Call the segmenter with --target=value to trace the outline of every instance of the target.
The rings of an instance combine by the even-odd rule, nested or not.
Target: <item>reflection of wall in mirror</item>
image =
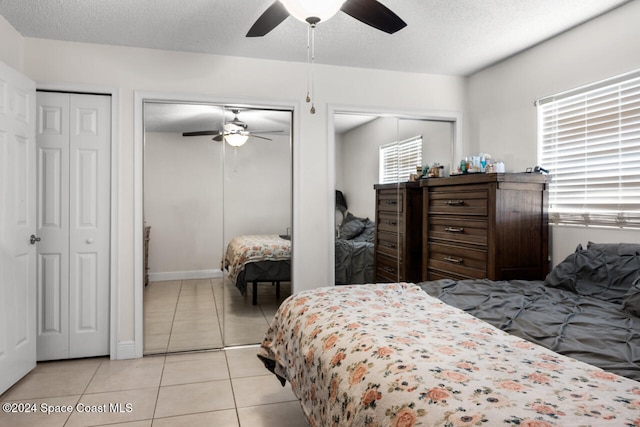
[[[222,143],[214,141],[209,137],[190,138],[188,143],[177,133],[147,133],[145,147],[145,193],[144,202],[145,220],[154,228],[154,239],[149,261],[150,273],[157,278],[166,273],[199,271],[205,273],[220,269],[220,262],[226,242],[237,234],[286,234],[286,230],[291,227],[291,160],[289,135],[272,135],[272,141],[253,139],[236,150],[225,146],[226,165],[223,189]]]
[[[444,165],[447,170],[451,161],[453,137],[453,125],[449,122],[432,121],[412,119],[401,119],[386,117],[381,117],[364,125],[358,127],[342,135],[336,135],[336,188],[342,190],[349,201],[349,211],[358,216],[375,218],[375,192],[372,186],[379,181],[379,147],[388,143],[421,135],[423,136],[423,164],[438,162]]]

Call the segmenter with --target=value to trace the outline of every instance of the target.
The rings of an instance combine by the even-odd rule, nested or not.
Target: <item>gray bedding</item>
[[[640,380],[640,245],[591,245],[585,250],[580,247],[555,268],[544,281],[536,281],[444,280],[424,282],[420,284],[425,291],[448,304],[455,306],[511,334],[516,335],[560,353],[594,365],[611,372],[636,380]]]
[[[373,267],[374,245],[372,242],[336,239],[335,252],[335,283],[339,285],[373,283]]]
[[[264,261],[248,263],[245,267],[239,274],[235,285],[242,295],[245,295],[247,290],[247,284],[254,282],[272,282],[291,281],[291,260],[282,260],[280,261]],[[254,295],[254,302],[255,300],[255,292]]]
[[[335,245],[335,284],[339,285],[373,283],[374,238],[375,230],[375,223],[366,218],[360,218],[348,213],[340,227],[338,236]]]

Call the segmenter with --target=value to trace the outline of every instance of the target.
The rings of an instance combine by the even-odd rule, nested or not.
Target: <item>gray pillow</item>
[[[575,252],[569,256],[559,264],[547,275],[545,282],[549,286],[566,290],[585,296],[592,296],[603,300],[622,304],[628,292],[640,275],[640,256],[634,255],[619,255],[598,249],[590,249],[584,250],[579,245]]]
[[[640,244],[630,243],[594,243],[589,241],[588,244],[587,249],[592,250],[598,250],[612,254],[619,255],[640,255]]]
[[[347,222],[343,222],[343,223],[340,227],[339,239],[351,240],[360,234],[364,229],[365,225],[362,221],[355,219],[354,219]]]
[[[350,212],[347,212],[347,214],[343,222],[343,224],[355,220],[360,221],[364,223],[370,219],[366,218],[363,218],[355,216]]]
[[[367,218],[364,222],[365,226],[363,230],[360,234],[353,238],[354,241],[358,241],[369,242],[373,243],[375,236],[375,223]]]

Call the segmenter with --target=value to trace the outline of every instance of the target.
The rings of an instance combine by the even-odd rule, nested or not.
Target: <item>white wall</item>
[[[599,243],[610,243],[614,242],[631,243],[639,243],[640,233],[621,230],[616,230],[601,228],[586,229],[581,227],[565,226],[554,226],[551,230],[551,247],[555,248],[554,265],[563,260],[566,256],[575,251],[578,244],[582,244],[583,248],[586,248],[589,241]]]
[[[22,72],[23,68],[23,37],[7,22],[5,18],[0,15],[0,60],[6,64],[19,71]]]
[[[188,94],[238,100],[259,100],[300,105],[294,140],[294,200],[293,283],[296,291],[329,284],[333,269],[330,248],[333,244],[333,220],[334,176],[329,177],[328,122],[327,113],[330,105],[354,105],[383,110],[380,106],[391,109],[459,112],[463,110],[465,79],[456,77],[393,72],[387,71],[316,65],[314,82],[317,114],[311,115],[303,101],[306,91],[306,64],[219,56],[24,38],[24,73],[37,82],[84,85],[102,85],[119,88],[119,133],[116,137],[119,155],[118,246],[119,325],[118,341],[134,341],[134,175],[134,91],[143,91]]]
[[[423,136],[423,159],[422,163],[432,165],[435,161],[448,166],[450,162],[453,139],[453,127],[452,123],[410,119],[399,119],[388,117],[380,117],[341,135],[340,142],[336,141],[336,162],[342,169],[336,172],[336,176],[340,176],[340,180],[336,179],[337,188],[343,191],[347,200],[349,211],[358,217],[368,217],[374,221],[375,215],[375,193],[373,185],[379,182],[379,147],[396,141],[400,141],[417,136]]]
[[[251,138],[241,147],[236,149],[225,144],[224,218],[224,249],[233,237],[246,234],[287,234],[287,229],[292,226],[292,155],[289,135],[269,135],[270,141]]]
[[[289,135],[272,135],[270,141],[251,138],[241,147],[236,149],[205,137],[184,138],[180,134],[147,132],[145,138],[144,186],[144,220],[151,228],[149,259],[150,280],[174,280],[178,278],[221,277],[221,261],[227,244],[234,236],[246,234],[285,234],[292,224],[291,197],[292,166]]]
[[[640,68],[640,2],[635,1],[512,58],[471,76],[468,87],[468,130],[470,154],[481,152],[489,152],[495,157],[505,160],[508,171],[521,171],[537,163],[537,135],[536,112],[533,101],[538,98],[570,89]],[[586,228],[551,227],[551,251],[554,266],[576,248],[578,243],[590,240],[598,242],[617,242],[640,241],[640,232]]]
[[[178,273],[219,270],[222,255],[223,235],[222,229],[223,217],[222,189],[223,171],[221,143],[214,143],[208,138],[190,138],[187,142],[180,134],[148,132],[145,138],[144,195],[144,217],[146,225],[151,226],[149,256],[149,272],[151,280],[172,279]]]
[[[343,192],[347,201],[349,212],[359,217],[367,217],[375,221],[375,192],[373,187],[379,180],[379,147],[398,140],[397,133],[398,127],[396,118],[381,117],[356,128],[342,136],[340,145],[336,147],[336,156],[341,158],[340,162],[342,166],[342,186],[337,188]]]

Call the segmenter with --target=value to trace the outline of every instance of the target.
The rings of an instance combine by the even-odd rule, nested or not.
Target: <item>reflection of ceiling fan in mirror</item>
[[[201,136],[214,135],[213,140],[218,141],[223,141],[223,139],[230,145],[236,147],[242,146],[247,141],[249,137],[257,138],[265,140],[270,140],[272,139],[256,134],[275,133],[281,133],[281,130],[259,131],[250,131],[247,123],[241,121],[238,117],[239,109],[230,109],[234,116],[233,120],[226,122],[220,130],[212,130],[189,132],[184,132],[182,136]]]

